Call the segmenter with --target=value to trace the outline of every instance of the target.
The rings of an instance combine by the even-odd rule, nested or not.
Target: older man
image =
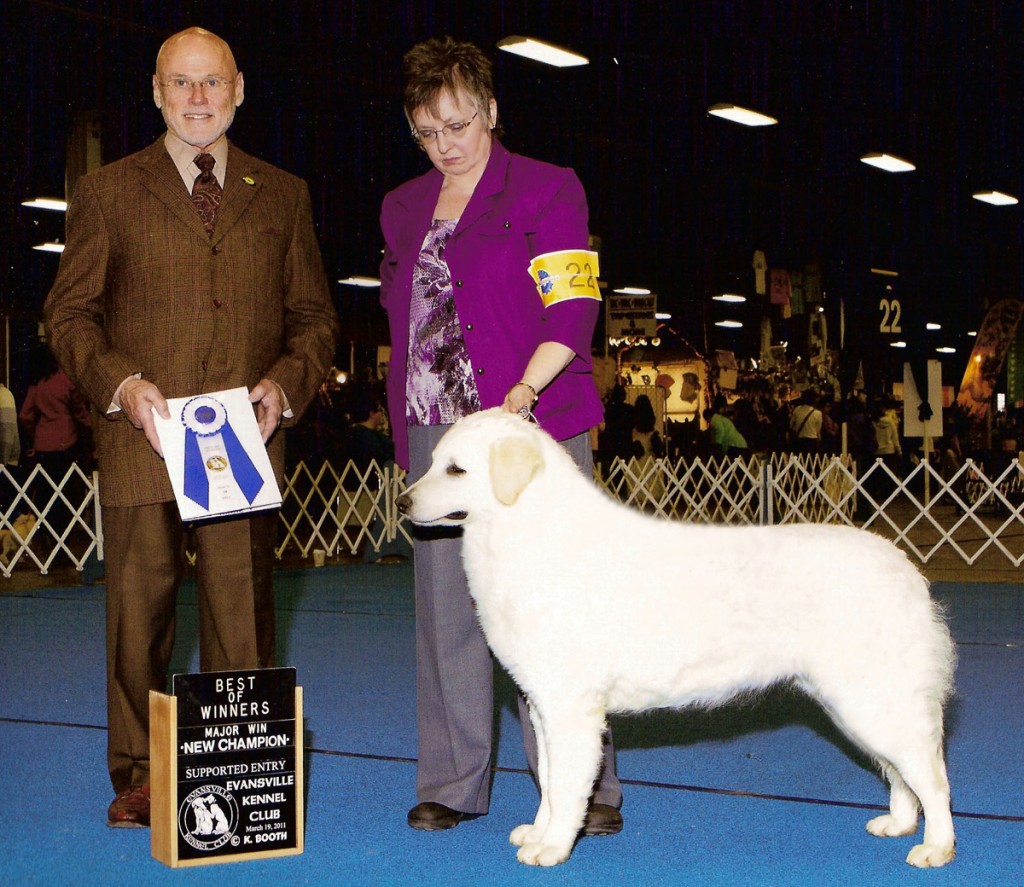
[[[68,211],[66,248],[44,312],[54,354],[100,415],[95,430],[106,543],[108,766],[116,796],[108,811],[109,826],[149,825],[148,692],[164,689],[173,642],[176,595],[183,570],[184,535],[154,425],[154,411],[168,418],[167,399],[246,385],[275,470],[283,470],[284,442],[277,425],[295,420],[308,405],[332,362],[337,326],[313,226],[308,189],[303,181],[239,151],[225,136],[244,95],[244,82],[228,44],[207,30],[192,27],[169,38],[158,53],[152,93],[168,129],[152,146],[81,178]],[[200,662],[203,671],[261,668],[273,664],[275,640],[271,568],[276,512],[197,524],[194,539],[198,559]]]

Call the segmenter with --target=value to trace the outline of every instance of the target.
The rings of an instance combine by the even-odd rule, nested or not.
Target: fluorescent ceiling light
[[[669,313],[660,312],[656,312],[655,317],[656,320],[666,321],[672,319],[672,315]]]
[[[746,126],[765,126],[777,124],[778,120],[762,113],[727,103],[718,103],[708,107],[708,113]]]
[[[742,303],[746,301],[746,297],[740,294],[726,293],[721,293],[713,296],[712,299],[716,301],[731,303]]]
[[[890,343],[891,347],[896,348],[906,348],[907,344],[905,341],[900,340]]]
[[[942,328],[941,324],[933,322],[927,322],[926,325],[926,329],[930,331],[934,331],[939,330]]]
[[[956,349],[952,347],[948,346],[944,346],[936,348],[936,352],[944,354],[949,354],[956,353]]]
[[[337,281],[342,284],[368,288],[377,287],[381,287],[381,281],[376,278],[355,275]]]
[[[648,295],[652,293],[649,289],[637,287],[624,287],[613,290],[613,293],[631,295]]]
[[[31,247],[36,250],[47,252],[62,253],[64,250],[64,244],[55,242],[45,242]]]
[[[1017,198],[999,191],[979,191],[972,195],[974,199],[994,205],[1001,206],[1014,205],[1019,202]]]
[[[22,202],[22,206],[32,208],[43,209],[66,212],[67,208],[67,201],[61,199],[40,197],[32,200]]]
[[[719,327],[732,329],[739,328],[743,326],[742,322],[735,320],[722,320],[715,323],[715,325]]]
[[[557,67],[568,67],[586,65],[590,63],[588,58],[564,48],[531,37],[517,36],[509,36],[498,41],[497,45],[499,49],[546,64]]]
[[[916,169],[915,165],[906,160],[890,154],[877,152],[866,154],[859,159],[867,164],[886,171],[895,173],[912,171]]]

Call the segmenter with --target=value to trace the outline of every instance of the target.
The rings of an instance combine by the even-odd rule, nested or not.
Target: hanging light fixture
[[[349,285],[366,288],[381,287],[381,282],[379,279],[365,276],[355,275],[338,280],[338,284]]]
[[[912,171],[917,168],[914,164],[902,158],[886,153],[873,152],[864,155],[859,159],[864,163],[889,172],[898,173]]]
[[[23,201],[21,205],[30,208],[66,212],[67,208],[67,201],[55,198],[39,197],[31,200]]]
[[[997,206],[1016,205],[1019,201],[1017,197],[998,191],[990,190],[977,192],[972,195],[974,199]]]
[[[556,67],[565,67],[580,66],[589,64],[588,58],[565,48],[535,38],[515,35],[500,39],[496,45],[501,50]]]
[[[716,103],[708,108],[708,114],[726,119],[732,122],[751,127],[774,125],[778,123],[777,119],[753,110],[727,103]]]

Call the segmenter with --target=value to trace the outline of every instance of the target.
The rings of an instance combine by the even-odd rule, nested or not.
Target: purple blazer
[[[588,248],[588,211],[584,189],[573,171],[510,153],[495,139],[487,167],[446,248],[445,257],[450,270],[457,309],[483,409],[500,405],[511,387],[519,380],[538,345],[546,341],[559,342],[577,354],[566,369],[544,390],[534,413],[542,426],[557,440],[566,440],[603,421],[603,409],[592,375],[591,342],[600,304],[594,299],[575,299],[544,306],[528,269],[531,259],[546,252]],[[398,463],[408,468],[408,434],[406,420],[406,387],[412,274],[436,204],[444,177],[435,168],[387,193],[381,210],[381,227],[386,243],[381,269],[381,302],[388,314],[392,354],[387,383],[388,404]]]

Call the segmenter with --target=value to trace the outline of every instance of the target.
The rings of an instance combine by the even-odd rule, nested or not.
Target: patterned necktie
[[[197,207],[207,233],[212,236],[216,212],[221,200],[223,191],[212,171],[216,161],[213,156],[207,153],[201,153],[195,157],[194,162],[201,171],[195,180],[191,196],[193,202]]]

